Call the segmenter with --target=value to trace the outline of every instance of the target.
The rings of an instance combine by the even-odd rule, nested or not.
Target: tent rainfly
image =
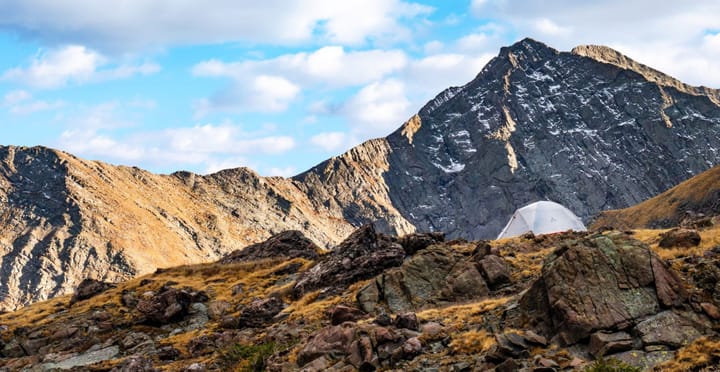
[[[503,230],[502,230],[497,239],[508,238],[522,235],[528,232],[536,234],[546,234],[560,232],[569,230],[580,231],[586,231],[586,228],[582,222],[572,211],[557,203],[549,201],[540,201],[525,206],[516,210]]]

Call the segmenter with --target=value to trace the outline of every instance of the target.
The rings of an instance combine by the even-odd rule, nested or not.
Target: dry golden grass
[[[720,246],[720,226],[715,226],[711,228],[699,230],[701,241],[699,245],[695,247],[683,248],[662,248],[658,246],[660,239],[660,235],[669,230],[647,230],[649,229],[634,230],[633,237],[647,244],[663,259],[673,259],[681,257],[693,256],[702,256],[708,250]]]
[[[51,322],[60,322],[100,308],[111,313],[115,320],[124,319],[130,320],[131,313],[122,311],[121,296],[123,291],[135,291],[139,294],[149,291],[156,291],[168,281],[176,282],[175,287],[190,287],[208,292],[213,300],[221,300],[233,303],[246,303],[257,297],[266,297],[272,293],[285,290],[294,283],[275,284],[282,277],[272,274],[289,265],[301,263],[300,272],[311,266],[313,262],[300,258],[291,260],[277,259],[231,264],[204,264],[180,266],[120,283],[114,288],[68,307],[71,296],[64,296],[31,305],[14,312],[0,315],[0,323],[8,326],[11,331],[19,327],[28,326],[37,326]],[[232,295],[232,287],[241,283],[245,289],[243,295]],[[151,283],[140,286],[141,280],[150,279]]]
[[[488,333],[484,328],[480,330],[473,330],[460,333],[454,335],[451,344],[449,345],[451,350],[454,354],[479,354],[485,352],[491,348],[496,342],[494,335]]]
[[[676,357],[672,360],[662,364],[656,368],[656,370],[665,371],[675,371],[679,372],[692,371],[699,371],[706,367],[717,367],[720,363],[720,339],[707,337],[703,337],[696,340],[690,344],[678,350]]]
[[[424,321],[435,321],[443,323],[448,327],[450,331],[461,331],[466,330],[474,325],[482,323],[484,314],[497,308],[507,303],[511,297],[501,297],[486,299],[472,303],[423,310],[417,313],[419,320]]]
[[[659,195],[629,208],[603,212],[591,227],[612,226],[623,229],[636,228],[643,228],[653,221],[670,219],[685,211],[680,209],[687,203],[698,203],[711,197],[720,187],[720,166],[717,166],[686,181]]]

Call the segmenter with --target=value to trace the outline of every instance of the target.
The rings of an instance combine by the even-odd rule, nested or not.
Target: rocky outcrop
[[[594,331],[615,329],[620,330],[629,329],[639,320],[657,313],[661,310],[679,306],[687,300],[688,295],[677,274],[644,244],[624,237],[621,233],[609,236],[597,235],[566,242],[545,260],[540,277],[520,301],[520,317],[531,317],[530,323],[542,328],[547,335],[557,335],[564,344],[573,344],[590,336]]]
[[[320,248],[310,240],[304,236],[302,232],[294,230],[289,230],[274,235],[263,242],[251,245],[246,247],[241,250],[233,251],[221,259],[219,262],[225,264],[271,258],[286,258],[290,259],[300,257],[312,260],[317,259]]]
[[[156,293],[149,293],[137,303],[136,308],[139,312],[145,316],[145,322],[152,324],[165,324],[174,322],[185,317],[189,312],[191,303],[207,301],[208,297],[204,292],[198,292],[191,289],[177,289],[173,287],[164,286]]]
[[[388,268],[401,265],[405,256],[405,251],[402,246],[389,237],[376,231],[373,225],[365,225],[354,232],[328,254],[324,255],[314,266],[300,277],[294,287],[293,292],[296,299],[306,293],[321,288],[325,289],[325,295],[336,293],[343,290],[349,285],[355,282],[373,277]]]
[[[418,310],[431,305],[436,306],[482,298],[490,294],[491,290],[510,282],[510,269],[501,257],[489,254],[485,256],[476,255],[468,256],[446,245],[435,245],[418,252],[403,263],[400,267],[387,270],[361,289],[357,295],[358,304],[365,312],[372,312],[385,307],[393,313]]]
[[[88,299],[109,289],[115,287],[115,285],[92,279],[89,278],[82,281],[78,286],[70,301],[71,304],[84,300]]]

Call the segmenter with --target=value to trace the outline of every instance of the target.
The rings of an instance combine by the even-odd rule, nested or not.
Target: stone
[[[157,358],[162,361],[170,361],[178,359],[181,355],[179,350],[169,344],[168,346],[164,346],[158,349],[156,353]]]
[[[354,322],[366,316],[366,315],[362,310],[355,308],[342,305],[339,305],[334,307],[329,310],[332,325],[337,325],[349,321]]]
[[[548,342],[546,338],[538,334],[531,330],[527,330],[523,336],[527,342],[538,345],[543,346],[547,346]]]
[[[701,336],[697,329],[695,329],[690,321],[678,315],[671,311],[664,311],[645,320],[637,324],[636,329],[642,340],[644,345],[666,345],[675,348],[685,346]]]
[[[591,335],[588,350],[591,354],[597,358],[609,354],[630,350],[633,348],[633,340],[631,336],[624,332],[609,333],[601,332],[596,332]]]
[[[255,299],[249,304],[241,310],[238,320],[239,327],[261,327],[273,320],[273,318],[285,308],[285,304],[279,299],[275,297],[270,297],[265,299]]]
[[[660,240],[658,244],[661,248],[673,248],[677,247],[682,248],[687,248],[696,246],[700,244],[701,238],[699,234],[696,230],[677,228],[668,231],[660,235]]]
[[[364,312],[369,313],[373,313],[377,305],[380,301],[380,293],[377,282],[373,280],[358,291],[356,298],[358,305]]]
[[[118,345],[109,347],[83,353],[64,360],[57,363],[44,363],[41,367],[47,370],[54,369],[68,369],[85,366],[101,362],[115,358],[120,352]]]
[[[591,335],[595,330],[624,328],[642,318],[658,313],[662,307],[677,306],[687,300],[684,285],[677,274],[664,264],[650,248],[640,242],[622,234],[594,235],[565,240],[558,249],[545,259],[540,276],[522,296],[516,309],[511,310],[510,317],[517,327],[533,322],[544,334],[557,335],[564,344],[571,345]]]
[[[371,278],[388,268],[402,265],[405,256],[405,252],[401,245],[395,242],[388,236],[376,232],[373,225],[367,224],[355,231],[329,253],[321,257],[315,266],[301,275],[293,289],[293,297],[298,298],[309,291],[321,288],[329,288],[328,294],[339,292],[349,285],[358,281]]]
[[[419,323],[417,317],[415,313],[405,313],[403,314],[399,314],[394,318],[393,324],[398,328],[402,328],[417,331],[419,330]]]
[[[421,326],[421,331],[423,339],[429,341],[433,341],[442,339],[447,337],[447,333],[444,327],[440,323],[434,322],[427,322]]]
[[[706,302],[704,302],[700,304],[700,305],[705,314],[712,319],[716,320],[720,320],[720,311],[716,305]]]
[[[490,255],[491,254],[491,250],[492,248],[489,242],[485,240],[480,240],[476,245],[473,252],[473,257],[476,261],[477,262],[479,261],[486,256]]]
[[[263,242],[251,245],[239,250],[233,251],[222,258],[219,263],[226,264],[272,258],[286,258],[290,259],[300,257],[311,260],[317,259],[321,250],[316,244],[305,236],[301,231],[293,230],[288,230],[274,235]]]
[[[207,306],[207,314],[209,318],[214,320],[218,320],[222,319],[231,306],[227,301],[210,301]]]
[[[378,359],[373,350],[373,346],[370,338],[366,335],[362,335],[348,346],[348,352],[347,361],[360,371],[374,371],[379,365]]]
[[[479,261],[480,270],[487,282],[491,288],[496,288],[499,286],[510,282],[510,271],[506,262],[501,257],[494,255],[487,255]]]
[[[208,296],[201,292],[185,289],[178,289],[171,287],[163,286],[157,294],[152,294],[138,301],[136,309],[145,316],[147,322],[153,324],[166,324],[180,320],[187,315],[190,304],[199,300],[206,301]]]
[[[104,282],[90,278],[86,278],[79,284],[70,301],[71,305],[72,304],[91,298],[111,288],[115,288],[114,284]]]
[[[134,355],[129,357],[124,361],[120,364],[112,369],[111,372],[153,372],[157,371],[153,366],[152,360],[143,355]]]
[[[419,252],[403,263],[401,267],[388,270],[377,278],[375,284],[391,312],[401,312],[414,311],[430,304],[439,304],[457,302],[481,298],[487,296],[489,290],[485,281],[472,260],[448,246],[440,245],[434,245]]]
[[[443,242],[446,240],[443,232],[432,232],[430,233],[416,233],[404,235],[398,239],[398,243],[403,247],[407,255],[412,255],[419,251],[424,249],[431,245]]]
[[[649,370],[659,364],[672,359],[675,354],[671,351],[662,351],[647,353],[643,351],[635,350],[632,350],[610,355],[606,358],[612,358],[636,367],[638,367],[644,370]]]
[[[495,367],[495,372],[516,372],[519,370],[520,366],[514,359],[507,358],[509,359],[506,359]]]
[[[411,359],[418,355],[422,353],[422,344],[417,337],[413,337],[406,340],[403,344],[401,348],[402,352],[402,359]]]
[[[202,372],[206,371],[206,369],[204,365],[196,362],[191,364],[182,371],[187,372]]]
[[[377,315],[375,319],[372,322],[381,326],[388,326],[392,324],[392,319],[387,313],[383,312],[381,312],[381,313]]]
[[[320,330],[302,347],[297,356],[297,362],[300,367],[322,356],[330,356],[334,358],[347,356],[347,349],[354,339],[355,331],[350,322],[340,325],[327,327]]]

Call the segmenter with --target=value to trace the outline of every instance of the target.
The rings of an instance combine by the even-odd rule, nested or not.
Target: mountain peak
[[[553,56],[559,53],[557,50],[541,42],[531,38],[528,37],[516,42],[508,47],[501,48],[500,55],[507,55],[508,53],[512,53],[517,57],[519,56],[532,57],[531,59],[545,58]]]
[[[685,93],[697,96],[700,95],[705,95],[716,104],[720,104],[720,90],[704,87],[695,87],[684,83],[666,74],[634,60],[614,49],[607,46],[599,45],[580,45],[570,50],[572,54],[593,59],[599,62],[614,65],[624,69],[633,71],[641,75],[650,81],[665,87],[671,87]]]

